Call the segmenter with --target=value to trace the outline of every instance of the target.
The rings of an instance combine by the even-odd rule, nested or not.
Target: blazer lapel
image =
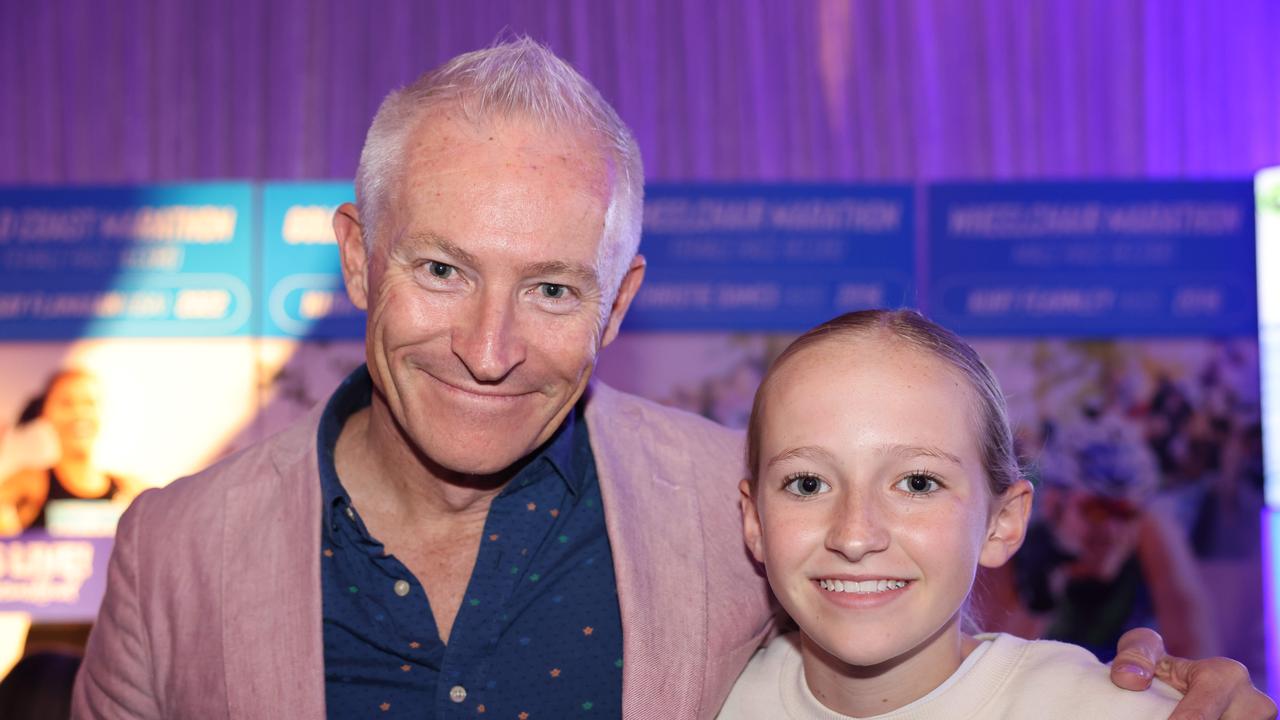
[[[247,477],[227,491],[222,542],[222,638],[230,718],[324,717],[324,685],[320,564],[320,496],[315,446],[316,422],[299,424],[276,439],[270,467],[263,466],[260,477]],[[311,418],[318,422],[319,410]]]
[[[622,401],[619,393],[595,383],[587,407],[587,421],[601,487],[606,523],[613,554],[623,632],[623,716],[631,720],[675,720],[694,717],[703,689],[707,624],[704,549],[697,495],[693,489],[682,486],[681,480],[690,476],[687,457],[668,455],[654,434],[655,430],[644,418],[639,405]]]

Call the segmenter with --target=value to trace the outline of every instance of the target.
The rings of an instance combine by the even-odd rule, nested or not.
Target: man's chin
[[[422,453],[429,462],[436,465],[437,474],[469,477],[478,479],[489,478],[498,482],[504,481],[518,469],[524,459],[536,450],[536,446],[527,447],[488,448],[432,447],[430,443],[421,447]]]

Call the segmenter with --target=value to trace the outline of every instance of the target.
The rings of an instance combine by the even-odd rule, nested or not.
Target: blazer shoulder
[[[159,538],[176,538],[185,536],[193,531],[200,532],[212,527],[211,523],[219,522],[225,509],[225,497],[230,490],[246,485],[273,482],[281,476],[281,470],[306,459],[308,449],[313,454],[318,414],[313,412],[274,436],[228,455],[203,470],[177,479],[165,486],[145,490],[133,501],[122,519],[141,523],[140,529],[146,533],[157,532]]]
[[[696,450],[695,456],[703,458],[709,463],[722,464],[727,461],[741,462],[745,437],[743,431],[726,427],[699,415],[614,389],[600,382],[593,382],[588,403],[588,423],[593,433],[598,429],[607,433],[614,428],[640,424],[650,433],[655,441],[666,447],[686,447]]]

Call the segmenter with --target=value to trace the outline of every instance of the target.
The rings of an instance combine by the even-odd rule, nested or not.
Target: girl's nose
[[[851,562],[858,562],[868,554],[885,550],[888,546],[889,538],[881,509],[870,494],[848,493],[833,513],[826,543],[828,549],[841,555]]]

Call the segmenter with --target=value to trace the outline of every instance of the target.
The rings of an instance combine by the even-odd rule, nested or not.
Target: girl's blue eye
[[[916,472],[908,475],[900,480],[895,486],[906,492],[915,495],[919,495],[928,494],[936,491],[942,487],[937,479],[926,473]]]
[[[543,283],[540,287],[543,296],[550,299],[562,299],[567,295],[568,289],[566,286],[552,283]]]
[[[455,269],[453,266],[443,263],[435,261],[429,261],[427,265],[428,272],[433,276],[442,279],[447,279],[454,273]]]
[[[808,497],[820,494],[830,490],[830,486],[818,476],[807,473],[798,473],[787,478],[783,488],[788,492],[801,497]]]

